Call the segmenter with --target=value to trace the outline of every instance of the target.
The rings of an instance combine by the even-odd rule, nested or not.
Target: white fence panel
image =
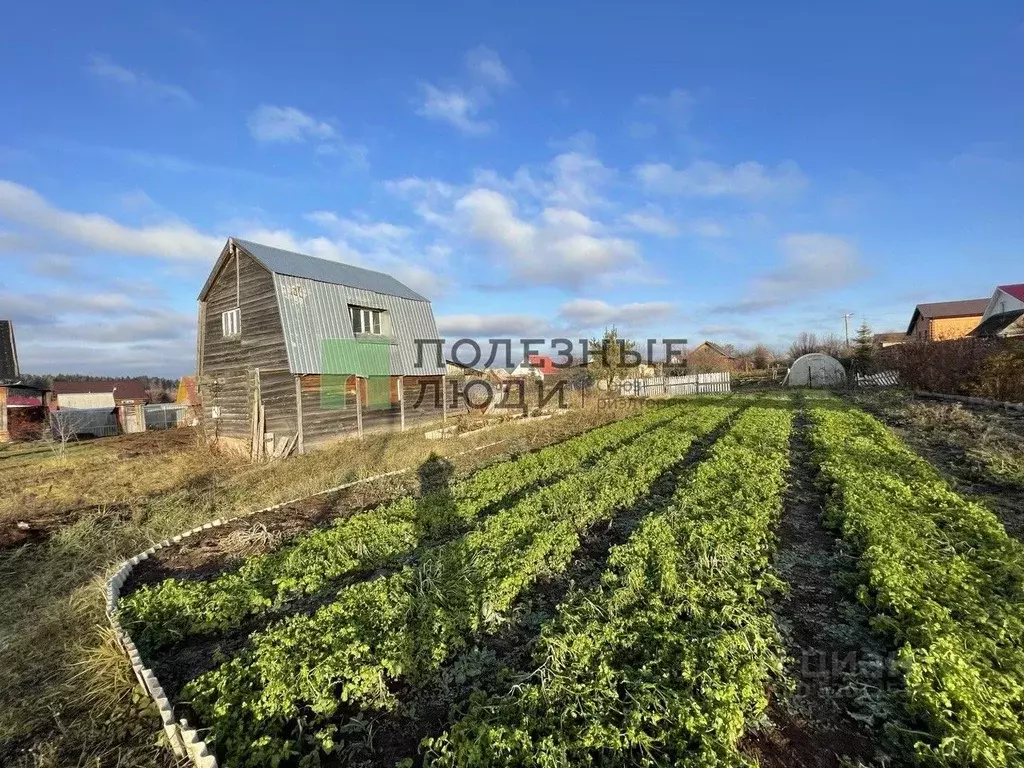
[[[884,387],[897,386],[899,383],[898,371],[891,370],[868,375],[855,374],[855,382],[858,387],[872,387],[870,386]]]
[[[713,372],[671,377],[655,377],[640,379],[623,380],[620,384],[620,392],[624,395],[646,397],[661,395],[727,394],[731,392],[731,381],[729,372]]]

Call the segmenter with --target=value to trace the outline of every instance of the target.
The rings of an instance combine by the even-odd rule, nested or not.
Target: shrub
[[[986,339],[965,338],[938,342],[910,342],[886,348],[879,353],[879,368],[897,370],[902,382],[910,389],[949,394],[983,396],[1003,400],[1024,400],[1024,343],[1018,340]]]

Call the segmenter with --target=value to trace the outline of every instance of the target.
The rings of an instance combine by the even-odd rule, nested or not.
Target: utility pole
[[[843,316],[844,320],[845,338],[847,349],[850,345],[848,321],[850,317],[852,317],[854,313],[845,313]]]

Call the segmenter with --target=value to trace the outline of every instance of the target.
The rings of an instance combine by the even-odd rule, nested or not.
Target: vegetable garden
[[[222,766],[293,766],[856,765],[1008,766],[1024,764],[1024,548],[983,504],[957,494],[940,474],[877,420],[835,396],[801,394],[669,400],[631,417],[479,470],[465,478],[424,476],[420,495],[402,497],[296,536],[235,566],[129,587],[120,604],[121,620],[191,725],[198,727]],[[856,663],[842,672],[839,697],[801,697],[801,669],[783,602],[800,577],[780,566],[792,546],[778,531],[796,506],[793,478],[798,471],[813,476],[815,536],[828,544],[848,615],[864,638],[890,651],[890,684],[878,685]],[[846,750],[836,732],[856,733],[857,750]]]

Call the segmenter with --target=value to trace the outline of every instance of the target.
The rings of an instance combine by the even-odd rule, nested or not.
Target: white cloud
[[[683,169],[676,169],[665,163],[653,163],[640,165],[633,171],[641,183],[649,192],[707,198],[733,197],[757,200],[791,195],[803,189],[808,183],[806,178],[795,163],[789,160],[779,164],[774,170],[754,161],[743,162],[731,167],[720,165],[711,161],[699,160]]]
[[[195,315],[173,310],[165,305],[166,297],[162,291],[146,296],[111,291],[109,286],[100,286],[92,293],[87,285],[78,285],[75,290],[40,293],[15,292],[0,295],[0,303],[6,316],[14,320],[17,328],[22,371],[34,373],[78,372],[111,375],[138,374],[177,376],[194,371],[194,347]]]
[[[595,235],[599,228],[597,223],[575,211],[547,209],[536,224],[519,218],[516,203],[498,191],[476,188],[461,197],[454,205],[456,225],[465,236],[487,246],[503,259],[505,268],[510,274],[527,282],[576,288],[600,276],[637,267],[642,262],[636,245],[630,240]]]
[[[569,207],[586,208],[606,203],[599,190],[613,178],[614,172],[594,156],[580,151],[572,151],[557,155],[548,166],[553,179],[547,198],[552,203]]]
[[[465,59],[467,68],[477,79],[495,86],[502,87],[511,85],[513,81],[511,74],[504,65],[496,52],[484,46],[480,46],[467,52]]]
[[[601,300],[580,298],[563,303],[559,309],[559,316],[583,328],[594,328],[619,324],[627,326],[645,325],[653,321],[662,320],[672,315],[675,310],[675,305],[665,301],[631,303],[620,305],[613,305]]]
[[[435,179],[425,179],[418,177],[409,177],[384,182],[384,189],[401,198],[414,201],[414,211],[427,223],[443,229],[449,228],[450,224],[448,216],[440,212],[437,208],[447,206],[455,193],[455,188],[451,185]]]
[[[866,272],[856,246],[843,238],[821,233],[800,233],[784,236],[778,243],[784,258],[781,266],[753,279],[746,297],[730,304],[724,304],[712,308],[711,312],[736,313],[752,313],[776,307],[788,302],[809,302],[822,294],[844,288],[864,277]]]
[[[482,338],[487,337],[506,338],[517,337],[534,338],[546,334],[550,328],[550,322],[539,317],[523,314],[498,314],[494,315],[472,314],[439,316],[436,321],[439,333],[450,337],[467,338]]]
[[[622,219],[626,226],[644,233],[666,238],[676,237],[679,233],[679,227],[659,210],[655,208],[649,208],[629,212],[623,215]]]
[[[486,120],[476,119],[480,109],[487,101],[486,93],[482,90],[475,93],[466,92],[456,87],[441,89],[428,82],[420,83],[421,101],[416,113],[426,118],[448,123],[463,133],[469,135],[480,135],[490,132],[494,127],[494,123]]]
[[[838,289],[863,276],[863,269],[858,251],[853,244],[839,237],[818,233],[789,234],[780,240],[780,247],[785,256],[785,263],[778,269],[757,280],[755,284],[756,293],[769,296],[791,296],[803,291],[812,290],[822,291]]]
[[[450,287],[450,279],[437,269],[416,263],[436,256],[436,252],[428,250],[420,259],[413,245],[407,242],[413,231],[390,223],[355,219],[344,219],[331,212],[319,211],[305,217],[328,230],[332,236],[303,237],[284,229],[254,228],[244,232],[245,238],[291,251],[386,272],[428,298],[435,299],[443,295]]]
[[[342,218],[330,211],[316,211],[306,215],[307,219],[323,227],[346,237],[371,243],[378,243],[384,246],[390,246],[407,239],[413,234],[410,228],[386,222],[363,219]]]
[[[512,76],[501,60],[497,53],[485,47],[481,46],[467,52],[464,59],[470,82],[440,87],[426,80],[419,83],[420,94],[414,102],[417,114],[428,119],[447,123],[466,135],[483,135],[494,129],[496,123],[479,117],[480,111],[492,102],[494,90],[513,85]]]
[[[368,152],[364,145],[346,140],[336,128],[328,122],[317,118],[294,107],[261,104],[249,115],[247,123],[251,134],[257,141],[268,143],[309,143],[321,154],[345,154],[354,163],[364,166]]]
[[[87,69],[94,76],[117,84],[125,90],[150,101],[171,102],[189,106],[197,104],[195,98],[183,87],[156,81],[146,75],[117,64],[105,55],[94,55],[90,59]]]
[[[213,261],[221,251],[225,238],[221,236],[204,234],[187,224],[175,222],[154,226],[132,227],[121,224],[104,215],[69,212],[55,207],[33,190],[10,181],[0,180],[0,218],[60,239],[86,246],[91,249],[185,261],[192,260]]]
[[[326,140],[336,138],[337,132],[333,126],[293,107],[284,107],[262,104],[251,113],[248,120],[248,126],[253,137],[259,141],[274,142],[303,142],[309,140]]]

